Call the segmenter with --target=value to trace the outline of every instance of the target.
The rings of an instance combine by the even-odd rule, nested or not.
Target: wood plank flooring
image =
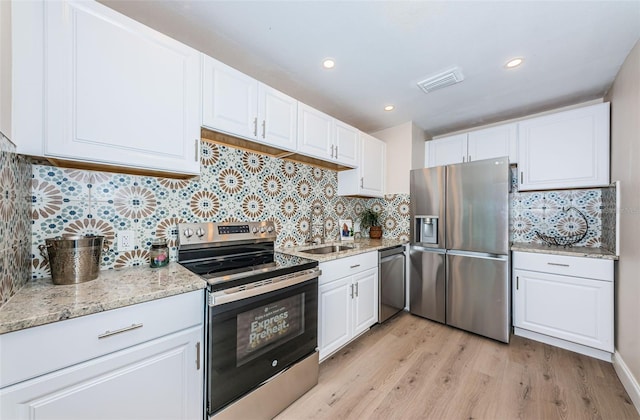
[[[280,414],[277,420],[300,419],[640,419],[639,415],[617,377],[611,364],[513,335],[511,343],[507,345],[404,313],[402,313],[383,324],[377,326],[321,364],[319,384]]]

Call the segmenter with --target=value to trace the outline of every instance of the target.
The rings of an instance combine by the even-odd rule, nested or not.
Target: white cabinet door
[[[425,146],[428,148],[428,161],[426,166],[429,167],[439,166],[465,162],[466,161],[467,151],[467,133],[464,134],[456,135],[433,140],[427,141]]]
[[[331,147],[333,145],[334,121],[332,117],[304,104],[299,102],[298,105],[298,151],[305,154],[325,160],[332,160]]]
[[[203,414],[203,368],[198,362],[202,360],[201,327],[196,327],[148,342],[5,388],[0,391],[0,417],[8,419],[144,419],[201,419]]]
[[[467,161],[473,161],[508,156],[510,164],[517,163],[517,124],[513,123],[470,132],[468,134],[468,142]]]
[[[338,163],[353,167],[358,166],[358,162],[360,145],[360,133],[357,129],[335,119],[334,154]]]
[[[355,287],[355,295],[353,301],[353,335],[356,336],[367,330],[372,325],[378,321],[378,273],[377,269],[371,269],[353,276],[353,283]]]
[[[251,138],[256,138],[258,131],[257,101],[258,95],[258,81],[208,56],[203,55],[203,82],[202,125],[209,128],[242,137]]]
[[[614,352],[613,333],[613,282],[566,276],[514,269],[515,284],[514,293],[514,326],[539,333],[610,352]]]
[[[352,290],[351,277],[346,277],[319,286],[319,301],[318,332],[319,356],[321,360],[347,343],[348,343],[352,336],[351,327],[352,322],[351,318],[352,308],[351,310]]]
[[[383,142],[365,133],[360,133],[360,143],[359,164],[356,169],[343,171],[338,172],[338,195],[343,196],[355,196],[384,197],[386,173],[386,144]]]
[[[520,181],[519,190],[596,187],[609,185],[609,102],[527,120],[519,123],[519,156],[518,161]]]
[[[296,150],[297,144],[297,113],[298,101],[266,85],[260,83],[258,86],[258,118],[259,126],[257,139],[261,142],[284,149],[292,151]]]
[[[198,155],[200,136],[200,54],[195,50],[95,2],[79,1],[61,1],[44,3],[45,51],[45,124],[44,155],[50,157],[189,174],[198,174],[200,170]]]
[[[376,197],[384,197],[385,172],[386,160],[385,161],[386,145],[384,142],[364,133],[362,136],[362,144],[361,161],[359,166],[361,179],[361,187],[360,191],[361,195]]]

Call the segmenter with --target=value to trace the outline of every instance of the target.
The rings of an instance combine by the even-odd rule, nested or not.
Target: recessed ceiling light
[[[322,64],[325,69],[331,69],[335,67],[335,62],[334,60],[330,58],[325,58],[327,59],[323,60]]]
[[[518,57],[508,61],[505,65],[505,67],[509,69],[514,68],[519,66],[523,63],[524,59],[520,57]]]
[[[388,105],[384,107],[385,112],[386,111],[390,111],[394,110],[395,106],[393,105]]]

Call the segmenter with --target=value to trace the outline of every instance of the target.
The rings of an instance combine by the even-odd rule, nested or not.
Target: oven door
[[[315,269],[300,275],[289,275],[265,284],[261,282],[257,285],[247,285],[229,290],[210,292],[208,323],[208,415],[212,414],[249,392],[271,377],[315,351],[317,347],[317,304],[318,296],[317,279],[319,270]]]

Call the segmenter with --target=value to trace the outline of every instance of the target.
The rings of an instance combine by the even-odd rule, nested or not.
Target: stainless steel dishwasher
[[[395,247],[382,250],[379,251],[379,271],[380,275],[379,288],[379,313],[378,322],[381,323],[405,308],[405,261],[404,246],[400,245]]]

